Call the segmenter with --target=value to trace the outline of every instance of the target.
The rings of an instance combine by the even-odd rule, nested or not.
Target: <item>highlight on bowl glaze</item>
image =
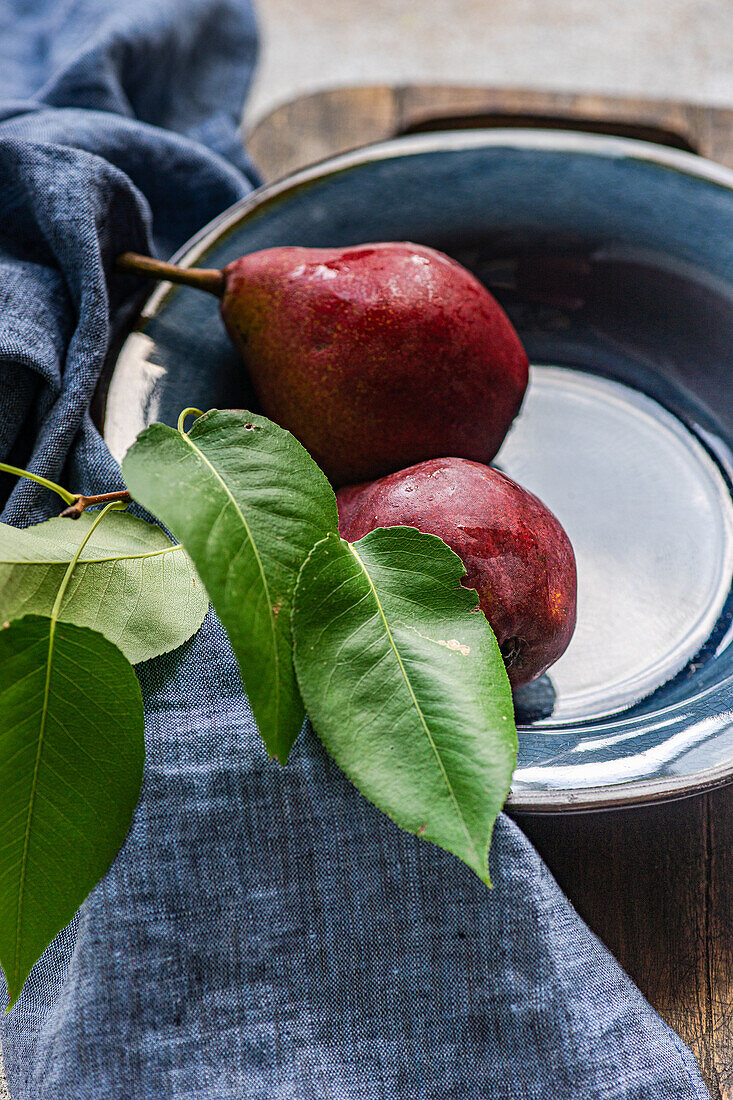
[[[254,193],[200,233],[177,257],[189,265],[222,266],[241,254],[276,245],[339,246],[378,240],[410,240],[442,249],[472,270],[503,303],[523,341],[533,364],[529,395],[495,463],[549,504],[572,537],[579,568],[579,624],[570,648],[545,677],[516,694],[521,749],[510,800],[511,808],[539,812],[621,805],[690,794],[733,778],[733,383],[733,173],[693,155],[639,142],[577,133],[495,130],[417,135],[336,158]],[[253,406],[246,375],[221,326],[215,300],[186,288],[162,286],[151,296],[116,359],[107,395],[104,436],[119,458],[141,428],[156,418],[174,424],[182,406]]]

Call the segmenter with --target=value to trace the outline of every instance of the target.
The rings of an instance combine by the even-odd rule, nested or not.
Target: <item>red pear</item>
[[[462,560],[467,570],[462,584],[477,591],[481,607],[496,634],[513,688],[539,677],[562,655],[570,641],[576,622],[576,566],[571,542],[557,519],[538,498],[501,473],[483,464],[458,458],[431,459],[371,482],[344,488],[337,494],[341,536],[352,543],[376,527],[407,525],[441,537]]]
[[[222,316],[230,337],[244,359],[264,414],[292,431],[336,485],[373,478],[437,454],[453,454],[487,463],[496,454],[521,404],[528,380],[528,360],[517,334],[498,303],[473,275],[447,256],[428,247],[404,243],[380,243],[343,248],[276,247],[244,256],[218,272],[181,269],[126,254],[117,262],[121,268],[188,283],[220,295]]]

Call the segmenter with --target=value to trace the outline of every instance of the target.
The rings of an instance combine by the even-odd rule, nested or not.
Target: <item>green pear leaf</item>
[[[124,512],[112,512],[92,533],[71,576],[59,613],[59,619],[97,630],[116,645],[133,665],[177,648],[199,629],[208,609],[208,595],[183,547],[173,545],[161,529]],[[30,614],[50,615],[63,577],[81,542],[98,517],[98,512],[85,512],[76,520],[57,518],[23,530],[0,523],[0,622]]]
[[[299,570],[313,544],[338,527],[335,495],[323,473],[293,436],[265,418],[248,412],[213,410],[198,418],[188,433],[157,423],[143,431],[124,459],[123,474],[132,496],[159,518],[187,550],[196,565],[232,645],[261,736],[270,754],[284,764],[302,725],[304,709],[297,686],[292,662],[291,603]]]
[[[498,644],[478,604],[477,594],[459,585],[465,571],[461,560],[438,538],[407,527],[376,528],[352,546],[333,534],[316,545],[301,569],[293,606],[294,660],[301,692],[314,727],[329,754],[360,791],[401,828],[436,843],[461,858],[489,885],[488,852],[494,822],[506,798],[516,760],[517,741],[511,692]]]
[[[25,616],[0,629],[0,946],[0,962],[6,978],[11,1006],[15,1002],[35,961],[105,873],[126,836],[140,790],[144,756],[144,724],[142,698],[134,670],[118,648],[96,631],[40,616]]]

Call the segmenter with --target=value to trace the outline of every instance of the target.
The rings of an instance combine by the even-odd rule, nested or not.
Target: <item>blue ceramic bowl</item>
[[[502,302],[522,337],[534,369],[524,408],[496,461],[499,466],[542,497],[563,522],[575,546],[579,571],[579,620],[572,646],[548,675],[516,696],[521,750],[509,805],[536,812],[607,807],[688,795],[728,781],[733,774],[733,509],[730,490],[733,473],[733,173],[689,154],[626,140],[558,132],[496,130],[414,136],[337,158],[257,192],[205,229],[178,257],[186,264],[220,267],[246,252],[279,245],[336,246],[381,240],[411,240],[442,249],[474,271]],[[182,407],[253,407],[246,376],[223,331],[215,298],[166,285],[154,292],[117,358],[107,396],[104,432],[113,453],[120,458],[141,427],[157,419],[174,424]]]

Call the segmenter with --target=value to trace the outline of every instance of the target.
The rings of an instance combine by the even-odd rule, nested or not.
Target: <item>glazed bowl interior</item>
[[[207,229],[185,252],[185,263],[220,267],[246,252],[280,245],[341,246],[380,240],[411,240],[443,250],[473,271],[500,300],[521,336],[534,368],[525,407],[495,463],[543,498],[565,525],[577,550],[579,572],[579,623],[571,648],[554,670],[516,697],[522,751],[512,795],[517,807],[552,808],[566,800],[591,805],[591,791],[618,785],[678,795],[728,776],[733,750],[730,715],[733,530],[730,484],[733,477],[733,174],[688,154],[624,140],[558,132],[490,131],[420,135],[336,159],[255,195]],[[257,406],[244,372],[223,331],[214,300],[193,290],[165,288],[154,295],[117,362],[108,397],[105,436],[118,457],[145,423],[158,418],[173,424],[184,406]]]

